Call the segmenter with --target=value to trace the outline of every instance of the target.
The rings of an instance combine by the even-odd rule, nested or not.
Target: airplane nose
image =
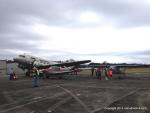
[[[21,61],[17,58],[12,59],[15,61],[13,62],[17,62]]]
[[[27,65],[31,65],[33,63],[29,60],[20,58],[14,58],[14,60],[13,58],[14,62],[23,64]]]
[[[15,61],[13,62],[20,63],[28,63],[25,59],[17,58],[12,59]]]

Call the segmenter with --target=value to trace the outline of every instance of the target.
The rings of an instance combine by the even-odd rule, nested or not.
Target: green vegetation
[[[125,72],[128,73],[146,73],[150,74],[150,68],[144,67],[146,68],[127,68]],[[80,72],[78,73],[81,75],[91,75],[91,70],[90,69],[88,70],[83,70]]]
[[[89,69],[84,69],[78,73],[81,75],[91,75],[91,70]]]
[[[143,68],[128,68],[126,69],[126,73],[150,73],[150,68],[145,68],[147,67]]]

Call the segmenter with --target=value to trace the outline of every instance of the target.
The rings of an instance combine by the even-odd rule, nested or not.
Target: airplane
[[[91,63],[90,62],[89,67],[94,68],[111,68],[113,70],[113,74],[125,74],[127,68],[135,68],[146,67],[150,67],[150,65],[148,64],[133,64],[121,63],[117,64],[109,63],[103,62],[105,63]]]
[[[31,76],[31,72],[33,68],[33,67],[37,67],[40,71],[40,76],[44,77],[45,78],[54,77],[58,76],[56,77],[62,78],[63,76],[63,75],[79,71],[82,71],[76,68],[81,64],[87,63],[91,62],[91,60],[75,61],[71,61],[73,60],[65,62],[57,61],[51,61],[47,60],[37,57],[29,55],[23,54],[24,55],[19,55],[18,57],[13,59],[14,61],[14,62],[18,63],[18,67],[22,69],[26,72],[26,76]]]

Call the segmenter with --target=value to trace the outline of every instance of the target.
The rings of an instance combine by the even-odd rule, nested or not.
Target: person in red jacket
[[[113,74],[113,71],[111,67],[108,72],[109,77],[111,78]]]

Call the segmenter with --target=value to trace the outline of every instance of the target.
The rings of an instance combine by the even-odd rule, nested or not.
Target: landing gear
[[[28,70],[25,74],[26,77],[29,77],[30,75]]]
[[[27,70],[25,74],[26,77],[30,77],[30,70]]]
[[[62,79],[62,76],[59,76],[59,79]]]
[[[49,76],[47,75],[46,74],[46,78],[49,79]]]

